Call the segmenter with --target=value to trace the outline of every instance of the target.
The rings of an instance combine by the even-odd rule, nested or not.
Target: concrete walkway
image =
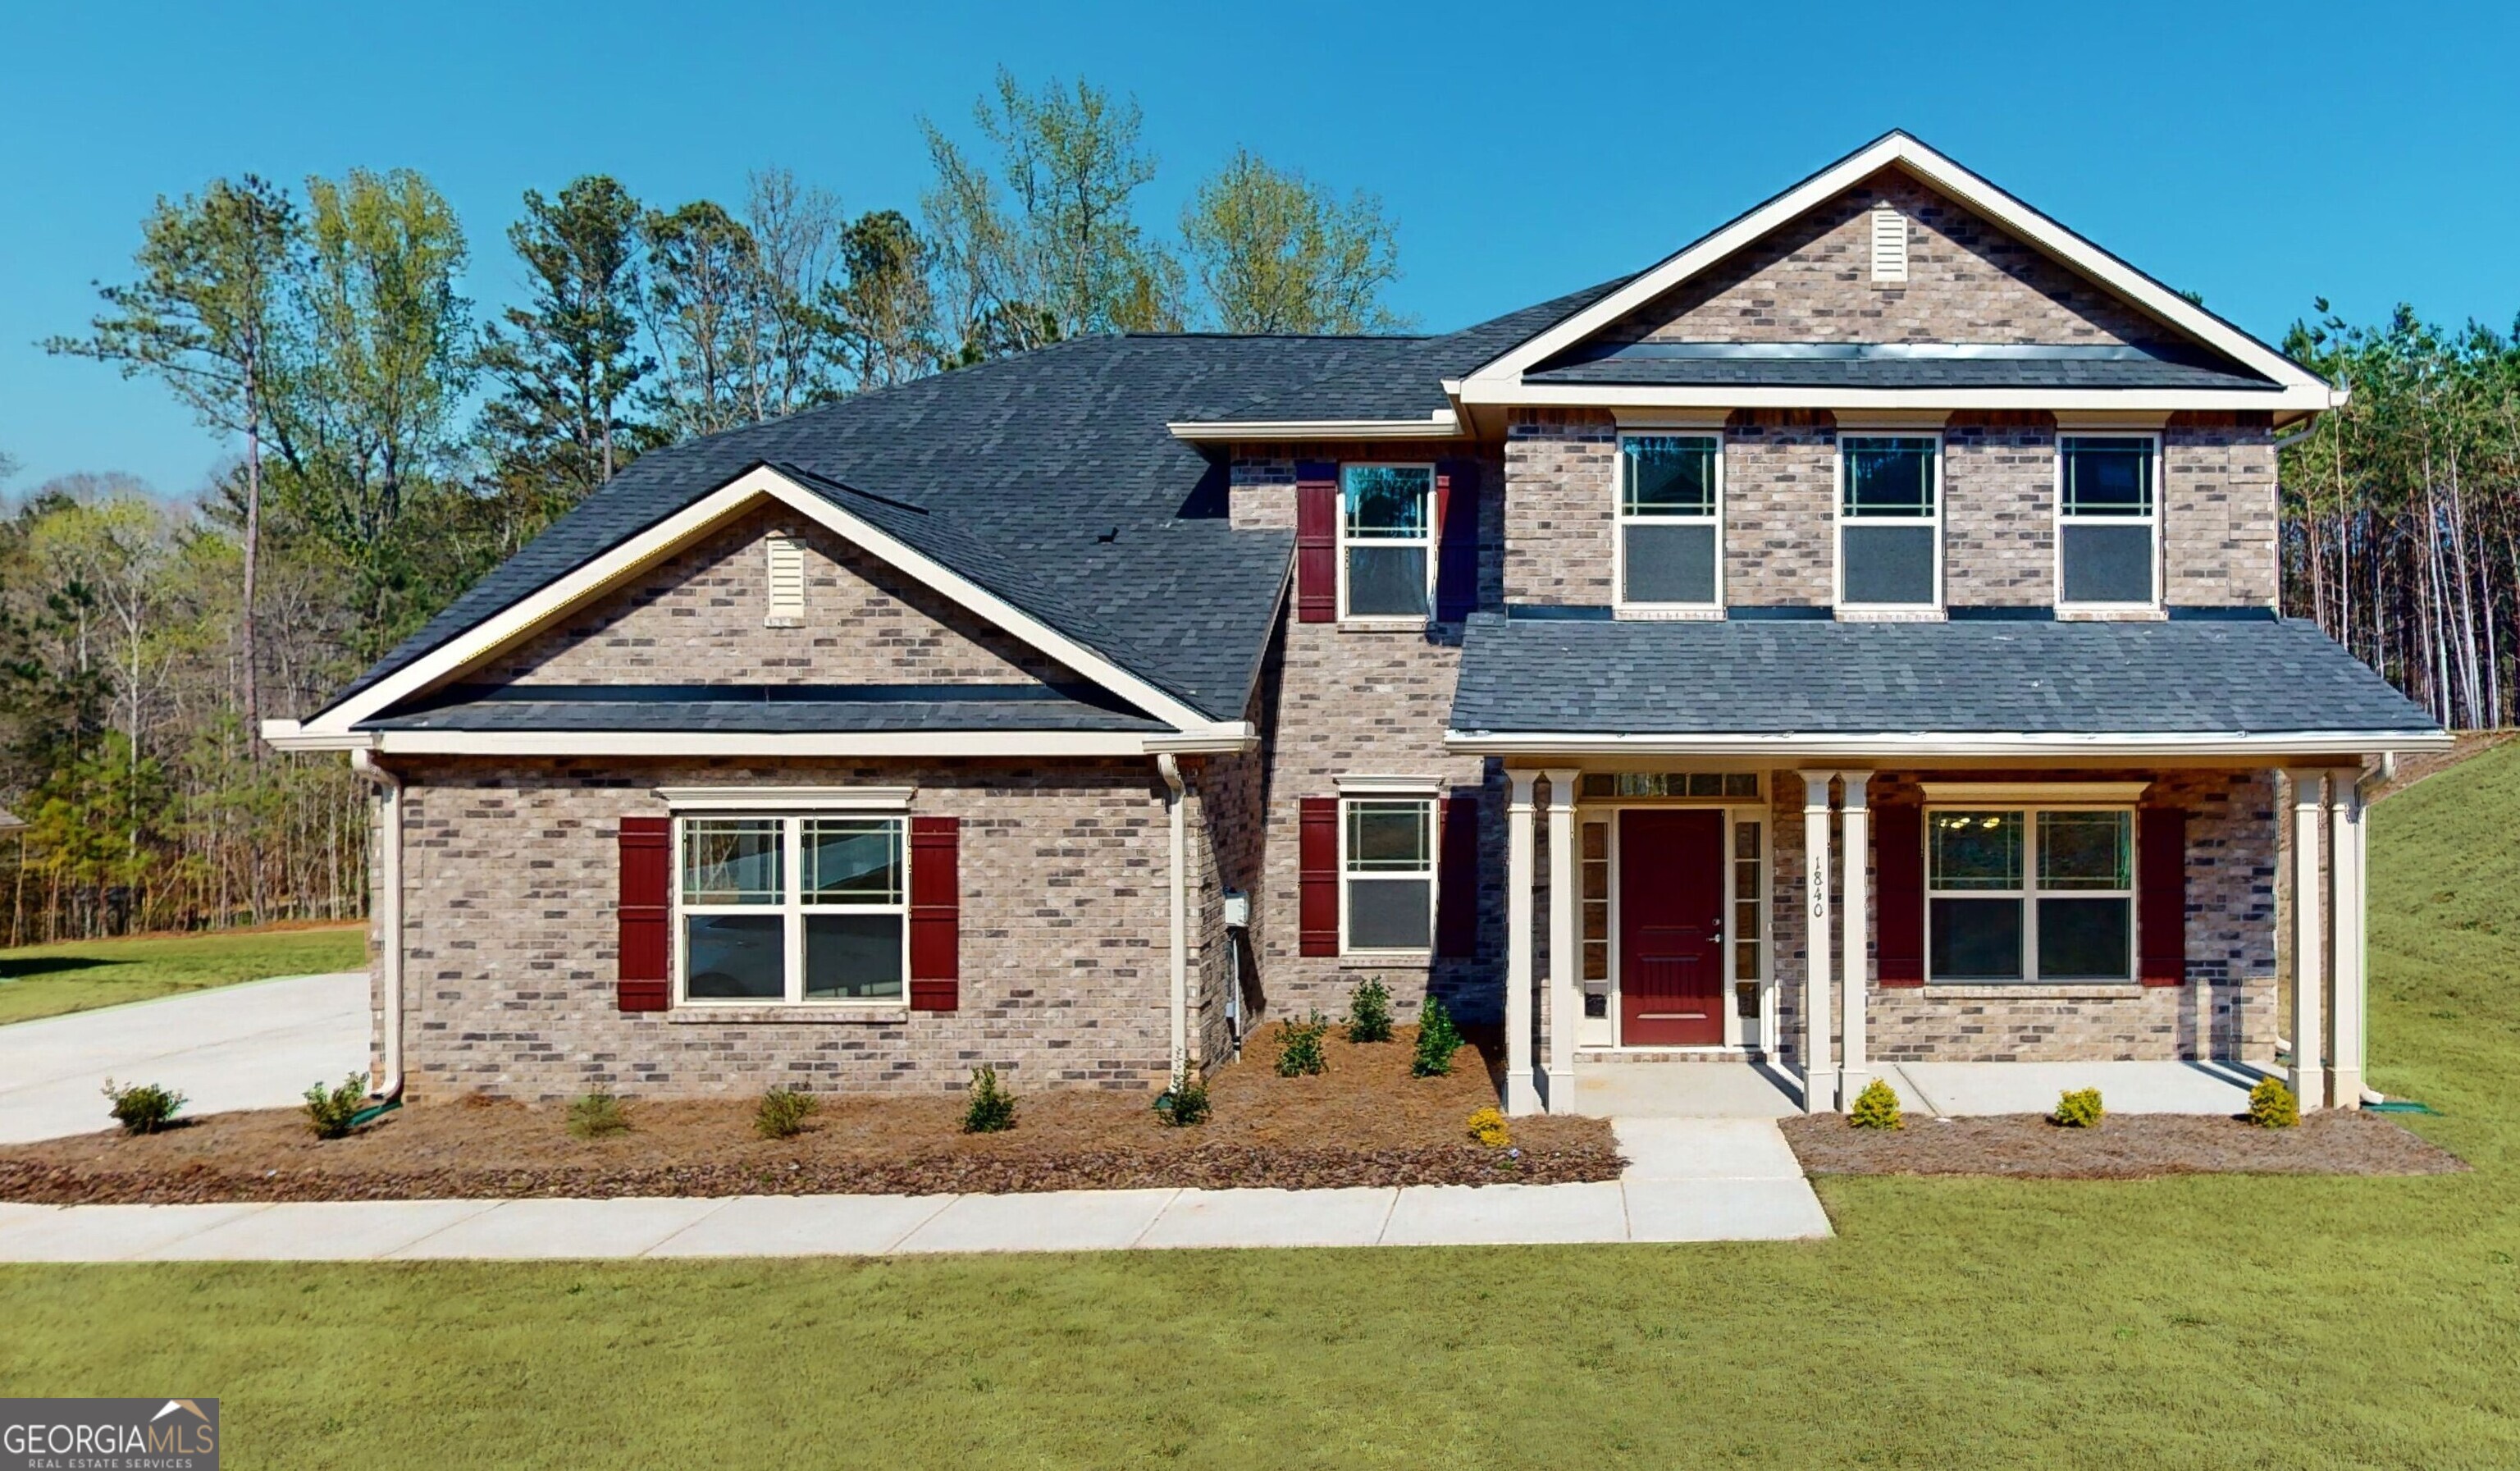
[[[1775,1124],[1764,1120],[1616,1120],[1613,1127],[1630,1166],[1618,1181],[1568,1184],[1276,1190],[1155,1189],[990,1195],[470,1200],[157,1206],[46,1207],[0,1203],[0,1262],[415,1260],[865,1255],[1223,1247],[1431,1246],[1799,1239],[1831,1235],[1829,1223]]]
[[[122,1083],[157,1083],[187,1094],[187,1115],[297,1105],[311,1083],[335,1084],[367,1065],[371,1022],[368,978],[363,971],[248,982],[157,1000],[0,1026],[0,1144],[97,1132],[112,1125],[101,1087],[108,1077]]]

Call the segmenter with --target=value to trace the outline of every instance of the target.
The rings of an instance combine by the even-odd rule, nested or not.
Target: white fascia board
[[[757,467],[663,521],[595,558],[310,722],[307,733],[346,736],[359,722],[449,679],[636,575],[763,499],[776,500],[1156,718],[1189,732],[1210,732],[1217,724],[1173,696],[821,496],[766,467]]]
[[[357,750],[373,748],[375,736],[365,732],[307,732],[298,720],[265,719],[260,726],[264,742],[280,750],[308,751]]]
[[[1465,385],[1463,403],[1476,406],[1638,409],[1754,408],[1902,411],[2042,410],[2062,414],[2081,412],[2147,413],[2250,411],[2321,412],[2331,407],[2331,395],[2319,384],[2267,390],[1985,388],[1829,388],[1732,385],[1669,386],[1549,384],[1477,380]]]
[[[866,810],[906,811],[916,793],[915,786],[671,786],[654,788],[654,794],[674,811],[824,811]]]
[[[2206,757],[2259,758],[2380,751],[2449,751],[2452,737],[2442,732],[2337,731],[2254,735],[2247,733],[2164,734],[2024,734],[1940,733],[1718,735],[1617,735],[1541,732],[1506,733],[1447,731],[1445,746],[1455,752],[1531,756],[1769,756],[1790,760],[1862,757],[1895,758],[2006,756],[2057,758],[2165,759]]]
[[[1591,335],[1880,169],[1897,164],[2173,325],[2284,385],[2318,390],[2320,409],[2333,404],[2328,385],[2303,368],[2131,267],[2006,192],[1912,137],[1894,133],[1827,169],[1473,373],[1467,385],[1517,380],[1524,372]]]
[[[673,733],[388,731],[375,734],[375,750],[389,755],[541,757],[976,758],[1143,757],[1162,738],[1142,733],[1085,732],[1009,732],[741,733],[707,732]]]
[[[1188,442],[1296,440],[1370,440],[1458,437],[1462,431],[1459,419],[1451,410],[1438,411],[1425,420],[1321,420],[1171,422],[1166,426],[1173,437]]]

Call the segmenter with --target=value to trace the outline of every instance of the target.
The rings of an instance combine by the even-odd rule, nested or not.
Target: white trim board
[[[359,722],[467,671],[623,583],[764,500],[783,504],[1128,702],[1185,732],[1210,733],[1222,727],[1176,697],[772,468],[758,466],[636,536],[605,552],[364,690],[300,725],[298,738],[347,736]]]
[[[2324,408],[2343,403],[2345,395],[2243,332],[2151,279],[2021,201],[1904,132],[1894,132],[1840,160],[1471,373],[1463,382],[1463,402],[1531,401],[1487,397],[1487,390],[1521,388],[1520,376],[1886,167],[1902,166],[1929,185],[2155,316],[2273,380],[2287,392],[2256,395],[2261,399],[2290,398],[2292,389],[2317,396],[2316,404],[2276,403],[2269,406]],[[2143,409],[2188,407],[2184,404],[2138,402],[2121,396],[2113,407]],[[1797,406],[1822,406],[1810,390],[1793,390]],[[2009,407],[2014,405],[1961,403],[1938,393],[1937,400],[1958,407]],[[2225,393],[2210,400],[2228,405],[2232,395]]]
[[[1968,733],[1623,735],[1574,732],[1469,732],[1447,730],[1445,747],[1454,752],[1524,756],[1646,755],[1679,757],[1768,756],[1780,761],[1830,758],[1916,758],[2016,755],[2028,757],[2157,759],[2222,757],[2263,759],[2300,755],[2348,756],[2367,752],[2450,750],[2452,736],[2434,732],[2318,732],[2266,734],[2033,734]]]
[[[1258,738],[1246,723],[1199,733],[897,731],[859,733],[604,732],[600,731],[524,732],[396,731],[306,734],[292,721],[265,721],[264,739],[283,750],[368,750],[387,755],[599,757],[987,758],[1137,757],[1157,753],[1219,754],[1255,749]]]

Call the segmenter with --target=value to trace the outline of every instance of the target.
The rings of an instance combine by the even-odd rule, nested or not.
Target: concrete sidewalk
[[[98,1132],[112,1126],[101,1089],[104,1081],[162,1084],[188,1095],[186,1115],[297,1105],[310,1083],[333,1085],[367,1066],[371,1021],[368,978],[365,971],[277,978],[0,1026],[0,1144]]]
[[[989,1195],[485,1200],[70,1207],[0,1204],[0,1262],[494,1260],[867,1255],[1174,1248],[1488,1245],[1800,1239],[1831,1235],[1828,1221],[1776,1126],[1767,1120],[1614,1120],[1628,1168],[1619,1181],[1598,1183],[1326,1189],[1154,1189]]]

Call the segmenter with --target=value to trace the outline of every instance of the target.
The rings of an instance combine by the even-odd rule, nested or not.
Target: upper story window
[[[1342,826],[1342,893],[1344,949],[1349,952],[1424,952],[1431,949],[1434,907],[1434,803],[1431,797],[1346,799]]]
[[[1894,608],[1938,606],[1942,599],[1941,533],[1939,504],[1940,437],[1847,434],[1841,437],[1838,569],[1838,602],[1841,606]]]
[[[1721,605],[1721,439],[1714,435],[1634,434],[1621,438],[1618,518],[1619,600],[1622,606],[1643,608],[1713,608]]]
[[[2067,436],[2059,439],[2058,602],[2065,605],[2153,605],[2157,601],[2158,535],[2157,442],[2152,436]]]
[[[1430,613],[1435,561],[1432,536],[1434,469],[1426,465],[1348,465],[1341,468],[1340,562],[1340,617],[1349,619],[1423,621]]]
[[[2128,980],[2133,977],[2134,934],[2133,812],[2124,808],[1929,811],[1927,822],[1929,978],[1949,982]]]
[[[902,1002],[907,964],[907,864],[900,817],[690,817],[681,823],[678,940],[685,1000],[697,1003]]]

